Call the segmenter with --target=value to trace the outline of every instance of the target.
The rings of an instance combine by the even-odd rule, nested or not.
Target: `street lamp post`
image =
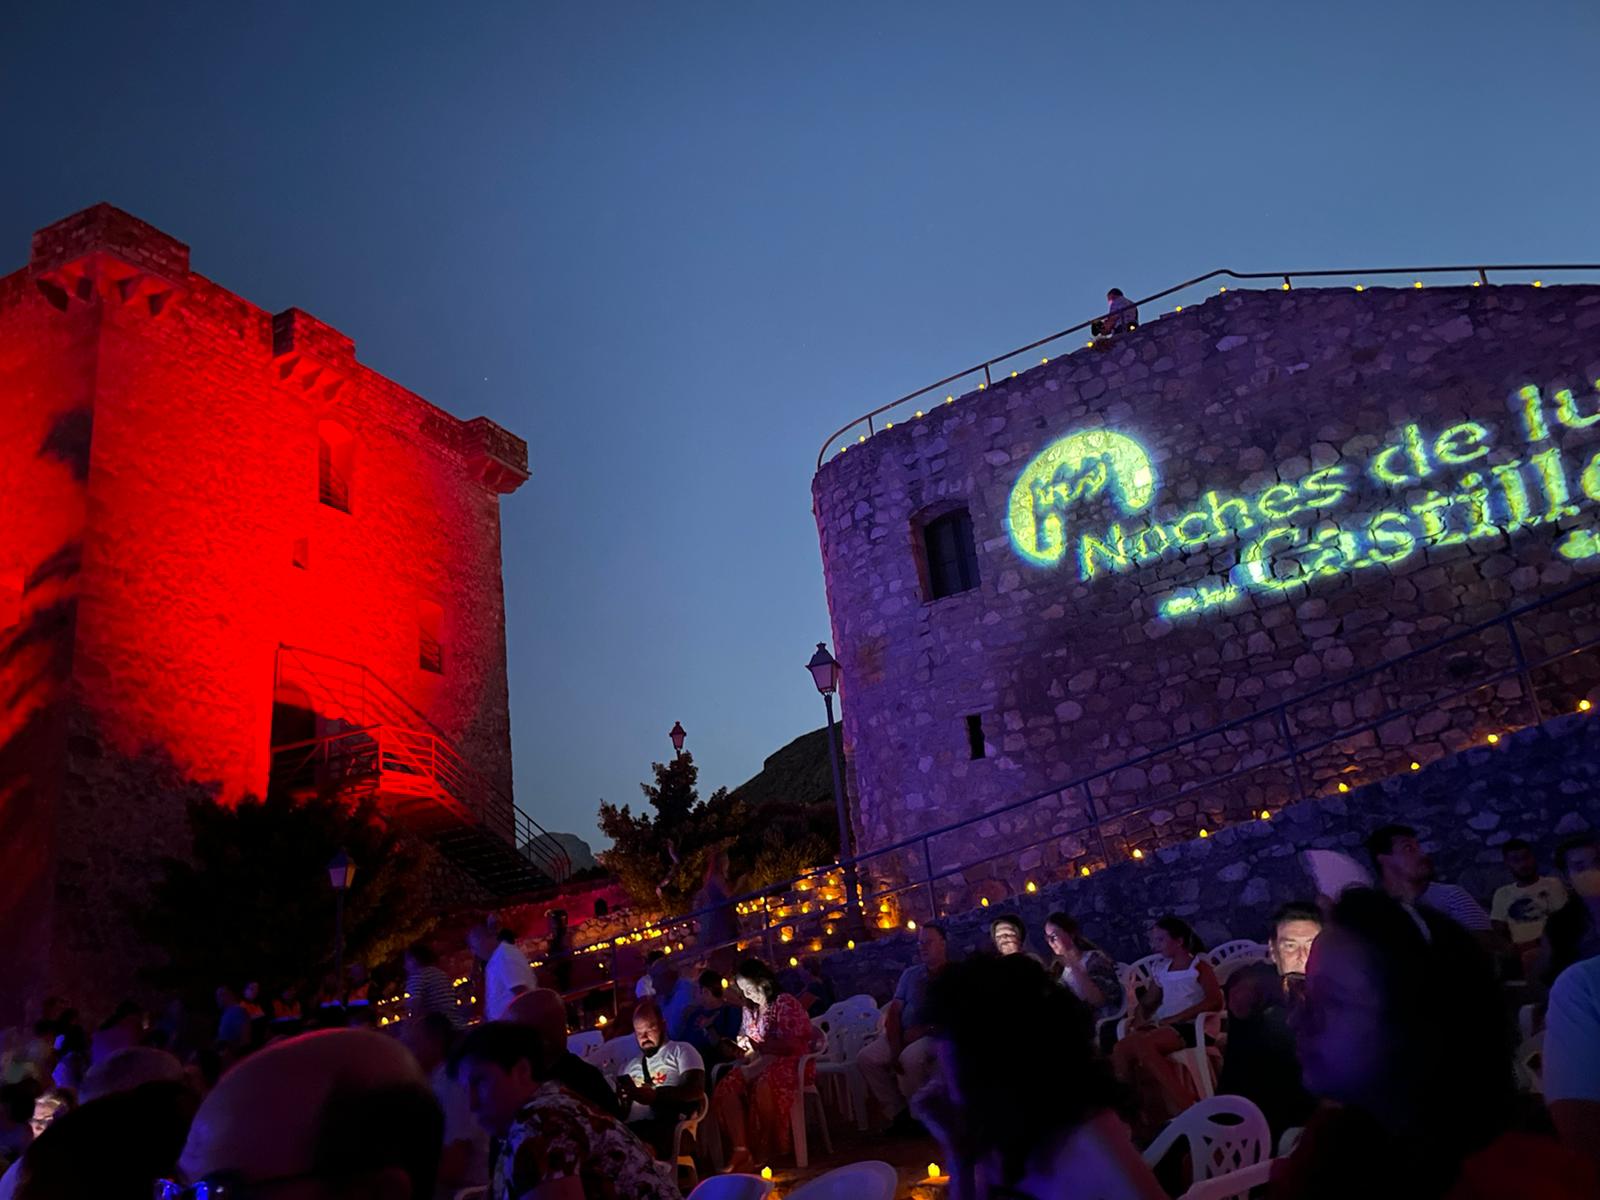
[[[818,643],[816,651],[806,666],[824,700],[827,717],[827,733],[834,797],[839,830],[840,858],[843,868],[847,905],[846,922],[853,929],[858,929],[860,921],[860,901],[855,858],[852,848],[839,753],[836,741],[833,698],[838,689],[841,673],[840,665],[827,650],[825,643]]]
[[[680,756],[686,739],[686,733],[680,722],[675,722],[669,733],[669,738],[674,747],[675,756]]]
[[[336,976],[340,1006],[343,1010],[346,997],[346,983],[343,964],[344,942],[343,912],[345,895],[353,880],[357,864],[342,847],[328,864],[327,869],[331,885],[335,895],[335,944]]]

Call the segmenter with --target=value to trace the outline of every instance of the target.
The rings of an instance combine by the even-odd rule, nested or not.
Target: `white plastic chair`
[[[772,1181],[751,1175],[733,1174],[713,1176],[701,1182],[689,1195],[689,1200],[764,1200],[772,1191],[775,1185]]]
[[[1270,1158],[1271,1136],[1266,1118],[1254,1104],[1240,1096],[1224,1095],[1202,1100],[1172,1120],[1143,1153],[1144,1162],[1153,1167],[1160,1162],[1180,1139],[1187,1140],[1193,1180],[1197,1183],[1260,1164]]]
[[[605,1037],[603,1030],[596,1029],[583,1031],[569,1035],[567,1039],[567,1048],[569,1052],[580,1057],[587,1058],[592,1051],[603,1044]]]
[[[789,1193],[788,1200],[894,1200],[898,1185],[898,1175],[895,1168],[884,1162],[874,1160],[855,1163],[830,1171]]]
[[[1221,1053],[1216,1044],[1223,1030],[1225,1014],[1220,1011],[1201,1013],[1194,1019],[1195,1045],[1169,1054],[1167,1059],[1181,1066],[1188,1072],[1201,1101],[1215,1096],[1215,1085],[1220,1066]]]
[[[1279,1137],[1277,1148],[1277,1158],[1287,1158],[1299,1143],[1305,1132],[1305,1126],[1287,1128]]]
[[[625,1036],[612,1039],[592,1049],[587,1057],[588,1062],[602,1071],[609,1080],[613,1080],[633,1059],[639,1057],[641,1053],[636,1037],[630,1033]]]
[[[675,1171],[688,1170],[691,1187],[698,1179],[698,1170],[693,1156],[682,1154],[682,1140],[686,1133],[695,1138],[698,1147],[698,1131],[701,1124],[709,1114],[710,1108],[709,1096],[703,1096],[695,1112],[680,1119],[674,1129],[670,1161]]]
[[[853,1118],[858,1129],[864,1132],[868,1127],[866,1083],[855,1061],[864,1046],[879,1035],[879,1014],[870,997],[862,996],[834,1006],[812,1022],[827,1037],[826,1047],[816,1065],[818,1088],[825,1086],[843,1095],[841,1109]],[[867,1007],[851,1006],[854,999],[867,1000]]]
[[[816,1085],[806,1083],[807,1065],[820,1057],[820,1052],[800,1056],[796,1061],[798,1082],[790,1112],[791,1134],[796,1165],[800,1170],[808,1167],[807,1124],[806,1119],[808,1102],[814,1100],[825,1153],[832,1155],[831,1133],[828,1126],[826,1108]]]
[[[1269,1159],[1255,1165],[1194,1183],[1179,1200],[1247,1200],[1256,1189],[1263,1188],[1268,1184],[1273,1161]]]
[[[1246,939],[1238,939],[1225,942],[1203,955],[1211,964],[1220,983],[1225,983],[1231,974],[1241,966],[1254,962],[1267,961],[1269,957],[1268,947],[1260,943]]]

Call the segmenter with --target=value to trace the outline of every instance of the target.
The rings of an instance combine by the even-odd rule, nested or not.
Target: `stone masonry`
[[[486,420],[461,421],[359,363],[351,339],[297,308],[272,315],[192,270],[185,244],[106,204],[37,232],[28,264],[0,279],[0,634],[0,959],[0,1026],[51,990],[91,1009],[136,989],[143,953],[130,925],[161,856],[185,851],[184,799],[201,795],[226,803],[267,788],[275,718],[287,705],[315,720],[299,736],[319,736],[332,709],[309,681],[286,700],[280,645],[364,667],[507,798],[512,785],[500,549],[500,498],[526,478],[526,444]],[[324,464],[336,458],[343,508],[326,503]]]
[[[1515,673],[1518,649],[1536,662],[1600,637],[1593,595],[1586,591],[1504,626],[1343,687],[1339,681],[1586,579],[1600,546],[1592,531],[1600,508],[1600,287],[1490,286],[1234,291],[1148,322],[1101,348],[1081,349],[909,418],[829,459],[812,485],[836,649],[844,668],[843,723],[851,760],[854,831],[867,875],[890,881],[957,867],[943,902],[960,909],[988,878],[1076,874],[1246,822],[1298,800],[1380,780],[1574,707],[1600,679],[1588,654]],[[970,515],[978,586],[932,600],[923,527],[961,507]],[[873,851],[987,813],[987,818],[893,854]],[[1235,726],[1118,770],[1119,764],[1229,722]],[[1306,749],[1292,765],[1279,760],[1289,740]],[[972,754],[969,719],[976,721],[983,753]],[[1274,705],[1333,684],[1282,712]]]

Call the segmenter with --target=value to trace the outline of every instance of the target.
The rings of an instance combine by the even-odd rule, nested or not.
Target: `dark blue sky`
[[[518,800],[549,826],[593,837],[596,800],[634,801],[674,719],[686,725],[707,787],[743,781],[775,747],[821,722],[821,704],[801,666],[828,629],[808,484],[820,439],[860,410],[1089,314],[1111,282],[1137,296],[1219,265],[1248,269],[1466,261],[1594,261],[1600,250],[1600,96],[1594,80],[1600,10],[1593,0],[1166,4],[661,3],[11,4],[0,19],[0,271],[22,265],[33,228],[105,198],[191,243],[197,269],[270,310],[300,305],[354,337],[362,360],[461,416],[487,414],[528,439],[534,478],[503,507]]]

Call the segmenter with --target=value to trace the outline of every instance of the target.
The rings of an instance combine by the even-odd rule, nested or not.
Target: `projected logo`
[[[1280,467],[1278,481],[1256,492],[1204,491],[1185,508],[1152,513],[1157,481],[1150,455],[1136,438],[1105,429],[1078,431],[1049,444],[1020,474],[1009,496],[1006,524],[1018,556],[1038,568],[1054,568],[1071,558],[1082,581],[1133,571],[1191,551],[1233,546],[1234,566],[1179,588],[1156,601],[1162,616],[1178,618],[1229,607],[1252,593],[1277,593],[1303,588],[1320,579],[1391,567],[1426,551],[1465,544],[1491,550],[1521,530],[1542,527],[1558,535],[1557,553],[1574,562],[1600,558],[1600,528],[1589,517],[1600,500],[1600,454],[1580,444],[1600,437],[1600,380],[1586,394],[1524,386],[1507,399],[1513,416],[1505,428],[1473,419],[1431,431],[1415,421],[1394,431],[1364,459],[1349,457],[1301,474]]]
[[[1058,564],[1068,548],[1068,510],[1107,492],[1122,513],[1131,515],[1149,506],[1155,494],[1156,476],[1149,456],[1141,444],[1128,436],[1105,430],[1080,431],[1052,443],[1032,461],[1014,485],[1008,505],[1008,533],[1019,555],[1039,566]]]

